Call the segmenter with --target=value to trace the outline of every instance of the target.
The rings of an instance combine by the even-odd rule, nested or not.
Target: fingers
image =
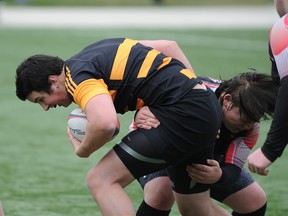
[[[72,135],[69,127],[68,126],[66,132],[68,137],[70,138]]]
[[[211,159],[207,159],[207,164],[211,166],[220,166],[218,161]]]
[[[139,118],[139,120],[136,124],[137,127],[140,128],[147,129],[156,128],[160,125],[160,121],[159,123],[158,119],[154,118],[149,115],[150,116],[146,116],[146,118],[140,120]]]
[[[160,122],[150,110],[148,106],[145,106],[141,108],[136,115],[135,118],[136,127],[139,128],[147,129],[156,128],[160,125]]]
[[[269,174],[269,170],[264,168],[259,168],[249,165],[248,167],[251,172],[264,176],[267,176]]]
[[[263,153],[261,149],[262,148],[259,148],[250,155],[249,154],[248,161],[248,167],[251,172],[264,176],[266,176],[270,173],[269,172],[268,168],[272,163]]]
[[[220,137],[220,132],[221,132],[219,128],[217,135],[216,134],[216,139],[219,139]]]

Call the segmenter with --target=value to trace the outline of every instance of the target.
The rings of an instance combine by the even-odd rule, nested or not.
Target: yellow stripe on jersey
[[[180,72],[186,76],[191,79],[194,78],[196,78],[196,74],[190,70],[188,69],[182,69]]]
[[[66,65],[66,74],[65,85],[68,92],[72,95],[74,95],[75,90],[77,86],[77,85],[73,80],[71,76],[71,74],[70,70]]]
[[[117,90],[109,90],[109,94],[111,95],[113,102],[117,93]]]
[[[101,94],[109,94],[107,85],[105,83],[103,80],[104,79],[89,79],[80,83],[77,87],[73,96],[74,97],[74,101],[80,106],[80,108],[84,110],[87,103],[87,102],[95,96]]]
[[[150,50],[146,56],[143,62],[139,72],[137,78],[145,78],[147,75],[155,59],[160,52],[154,49],[152,50]]]
[[[122,80],[124,75],[125,70],[129,55],[132,48],[137,42],[138,41],[134,40],[128,38],[124,40],[122,44],[119,45],[116,55],[114,60],[110,77],[111,80]]]
[[[172,59],[171,57],[166,57],[165,59],[164,57],[162,64],[156,69],[159,70],[165,66],[169,64]]]
[[[137,98],[136,110],[140,110],[144,105],[145,104],[143,100],[141,98]]]

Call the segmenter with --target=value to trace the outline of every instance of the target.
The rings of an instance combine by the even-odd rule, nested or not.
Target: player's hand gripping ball
[[[81,142],[85,136],[86,132],[87,119],[86,115],[82,109],[78,107],[79,108],[75,108],[69,115],[68,120],[68,126],[72,134],[75,138]],[[120,130],[120,124],[119,119],[113,135],[110,140],[114,139],[118,134]]]

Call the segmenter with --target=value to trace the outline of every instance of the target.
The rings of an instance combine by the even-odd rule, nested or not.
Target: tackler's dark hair
[[[264,73],[260,73],[254,71],[242,73],[228,80],[224,80],[221,84],[216,90],[216,94],[219,99],[221,104],[223,103],[223,94],[232,94],[232,106],[239,107],[240,113],[245,115],[250,121],[257,122],[261,119],[266,120],[273,116],[274,111],[275,107],[278,90],[278,84],[273,81],[271,76]]]

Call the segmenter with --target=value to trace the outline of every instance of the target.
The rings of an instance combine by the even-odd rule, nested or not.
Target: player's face
[[[233,133],[238,133],[245,130],[249,130],[253,127],[254,123],[247,119],[247,117],[243,114],[241,114],[239,108],[237,107],[232,107],[232,108],[228,110],[225,108],[223,108],[223,123],[227,129]]]
[[[42,91],[42,92],[33,91],[32,93],[28,95],[27,100],[28,100],[33,103],[37,103],[46,111],[47,111],[51,108],[56,108],[57,106],[61,106],[66,107],[70,105],[72,101],[70,99],[67,94],[65,89],[63,89],[57,88],[52,85],[50,94],[47,93]]]

